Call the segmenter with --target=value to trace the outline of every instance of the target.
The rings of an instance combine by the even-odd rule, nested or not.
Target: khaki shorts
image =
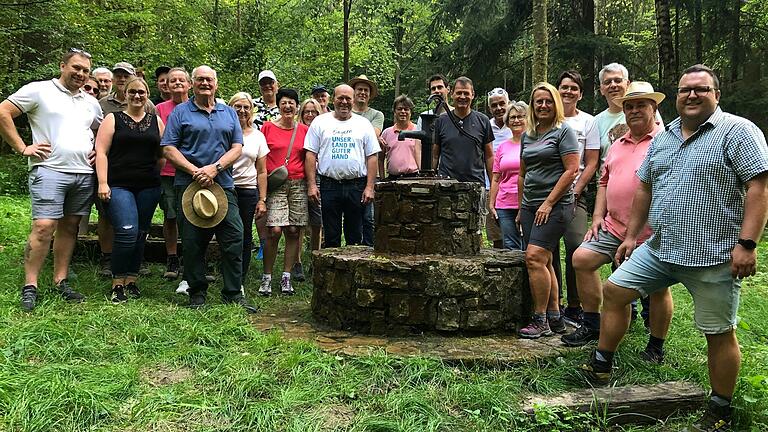
[[[276,190],[268,194],[266,203],[267,207],[267,218],[266,225],[272,227],[276,226],[280,227],[287,226],[306,226],[308,223],[308,206],[307,187],[305,179],[288,179],[285,183]]]

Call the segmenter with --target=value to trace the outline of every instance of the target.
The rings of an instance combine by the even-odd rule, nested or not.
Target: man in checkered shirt
[[[765,226],[768,213],[768,149],[763,133],[749,120],[723,112],[718,106],[720,95],[718,78],[709,67],[697,64],[685,70],[680,80],[675,105],[680,116],[655,138],[642,165],[637,172],[641,185],[634,197],[632,213],[626,238],[616,253],[616,262],[625,261],[604,285],[604,300],[599,343],[589,362],[581,367],[582,372],[591,383],[604,384],[610,383],[613,356],[629,325],[628,305],[634,300],[681,282],[693,297],[695,326],[705,334],[708,346],[708,364],[712,392],[705,415],[690,427],[690,431],[730,431],[732,398],[740,365],[740,352],[735,332],[741,280],[756,273],[756,244]],[[654,231],[652,237],[635,250],[636,238],[647,220]]]

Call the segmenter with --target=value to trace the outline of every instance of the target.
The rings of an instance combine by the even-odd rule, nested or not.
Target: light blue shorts
[[[687,267],[663,262],[653,255],[647,245],[643,244],[632,253],[631,258],[623,263],[608,279],[612,284],[637,291],[644,297],[678,283],[682,283],[692,296],[694,304],[694,320],[697,328],[704,334],[723,334],[736,328],[741,281],[732,277],[730,262],[706,267]]]

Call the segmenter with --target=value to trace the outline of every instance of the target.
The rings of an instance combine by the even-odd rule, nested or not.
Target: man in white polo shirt
[[[82,215],[88,214],[94,190],[93,162],[95,155],[93,148],[94,132],[99,126],[103,117],[99,103],[80,89],[88,80],[91,64],[91,55],[84,51],[72,48],[64,55],[60,64],[61,77],[27,84],[0,104],[0,135],[16,151],[29,159],[29,184],[32,206],[32,229],[24,251],[25,285],[22,289],[22,309],[30,311],[35,307],[37,296],[38,276],[47,254],[55,231],[53,280],[57,290],[66,301],[81,302],[84,296],[70,288],[66,279],[69,264],[76,240],[78,225]],[[32,132],[32,144],[25,143],[14,126],[13,119],[23,113],[27,114]]]
[[[376,133],[372,125],[366,118],[352,113],[352,107],[354,91],[351,86],[343,84],[336,87],[334,91],[334,111],[320,115],[312,123],[307,133],[304,146],[306,151],[305,166],[309,199],[316,202],[322,201],[322,211],[324,247],[339,247],[341,243],[342,225],[346,245],[361,244],[363,241],[363,220],[366,206],[373,202],[375,182],[378,164],[377,154],[381,151]],[[316,184],[316,173],[320,178],[320,188]]]

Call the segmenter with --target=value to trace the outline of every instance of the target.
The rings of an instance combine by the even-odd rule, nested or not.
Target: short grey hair
[[[103,74],[107,74],[109,77],[109,79],[113,79],[113,75],[112,71],[105,67],[98,67],[92,71],[92,75],[94,76]]]
[[[218,80],[216,70],[211,67],[207,65],[201,65],[199,66],[194,68],[191,75],[193,80],[194,80],[197,75],[198,70],[201,68],[206,68],[206,67],[212,70],[213,71],[214,79]]]
[[[520,113],[527,116],[528,109],[528,105],[523,101],[510,101],[507,106],[507,111],[504,116],[504,125],[508,125],[510,113],[513,111]]]
[[[629,80],[629,73],[626,67],[621,64],[615,62],[604,66],[599,73],[599,80],[602,84],[604,74],[607,72],[620,72],[625,80]]]
[[[183,67],[173,67],[166,73],[169,75],[173,72],[179,72],[183,73],[187,82],[187,83],[191,84],[192,82],[190,75]]]

